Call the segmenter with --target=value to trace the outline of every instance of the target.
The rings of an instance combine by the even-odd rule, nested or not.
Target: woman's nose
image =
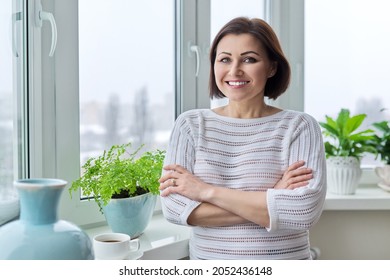
[[[231,67],[229,71],[229,74],[232,76],[240,76],[244,73],[243,72],[241,68],[239,63],[233,63],[232,62]]]

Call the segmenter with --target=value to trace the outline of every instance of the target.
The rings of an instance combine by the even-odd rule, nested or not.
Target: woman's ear
[[[268,78],[274,77],[273,76],[276,74],[277,70],[277,62],[272,62],[272,63],[269,75],[268,74]]]

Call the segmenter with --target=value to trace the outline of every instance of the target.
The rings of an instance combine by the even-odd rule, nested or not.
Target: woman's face
[[[276,64],[270,61],[261,43],[250,34],[242,34],[238,35],[230,34],[222,38],[219,43],[216,50],[216,58],[214,64],[214,71],[216,83],[221,92],[231,101],[253,101],[264,98],[264,89],[268,78],[274,76],[276,69]]]

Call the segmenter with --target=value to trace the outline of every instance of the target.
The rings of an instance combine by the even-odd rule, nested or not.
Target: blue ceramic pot
[[[71,223],[57,218],[57,211],[60,195],[68,182],[62,180],[41,178],[43,179],[26,179],[15,181],[14,184],[18,191],[20,200],[20,216],[19,220],[11,222],[0,227],[0,259],[48,260],[67,260],[94,259],[92,243],[88,235],[75,225]]]
[[[147,193],[142,195],[128,198],[112,199],[110,201],[107,205],[102,208],[107,222],[113,232],[124,233],[128,234],[131,238],[135,238],[141,235],[149,223],[153,213],[156,202],[157,196],[150,193]]]

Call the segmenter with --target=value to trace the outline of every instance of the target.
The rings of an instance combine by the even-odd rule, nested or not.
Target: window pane
[[[387,14],[390,8],[390,2],[383,0],[364,1],[360,0],[317,0],[305,2],[305,111],[320,120],[325,120],[325,114],[335,117],[341,108],[349,108],[352,114],[364,113],[368,114],[365,125],[369,125],[373,122],[390,118],[390,85],[388,81],[388,66],[390,62],[390,18]],[[381,108],[387,108],[387,110],[381,112]],[[372,160],[366,163],[374,163]]]
[[[0,67],[0,148],[0,201],[15,195],[16,192],[13,187],[13,180],[19,177],[26,176],[27,171],[24,167],[27,162],[24,151],[25,145],[23,129],[22,128],[26,126],[22,119],[25,106],[24,91],[26,87],[24,76],[25,57],[24,38],[24,24],[23,1],[2,1],[0,12],[0,56],[1,60]]]
[[[264,0],[243,0],[239,1],[235,0],[211,0],[211,29],[210,36],[211,34],[210,42],[212,42],[217,33],[227,22],[236,17],[241,16],[245,16],[250,18],[255,17],[265,19]],[[222,105],[226,103],[226,99],[212,99],[211,102],[211,107],[217,107]]]
[[[390,24],[390,19],[387,15],[390,5],[389,1],[381,0],[366,1],[358,0],[319,0],[305,2],[305,62],[305,110],[321,119],[326,114],[334,115],[342,107],[349,108],[354,112],[366,112],[374,119],[384,118],[378,111],[382,108],[390,108],[390,85],[387,81],[387,69],[390,62],[390,32],[388,28]]]
[[[12,66],[11,35],[10,30],[12,11],[12,5],[11,1],[3,1],[1,10],[0,11],[0,55],[1,59],[0,68],[0,135],[3,135],[0,138],[0,198],[4,196],[6,192],[12,184],[13,174],[13,154],[12,150],[13,146],[13,111]]]
[[[88,158],[100,153],[114,144],[132,142],[134,149],[144,143],[146,148],[166,149],[174,119],[175,98],[174,79],[174,1],[149,0],[145,1],[111,0],[109,4],[104,0],[81,0],[79,4],[79,33],[80,123],[81,165]]]

